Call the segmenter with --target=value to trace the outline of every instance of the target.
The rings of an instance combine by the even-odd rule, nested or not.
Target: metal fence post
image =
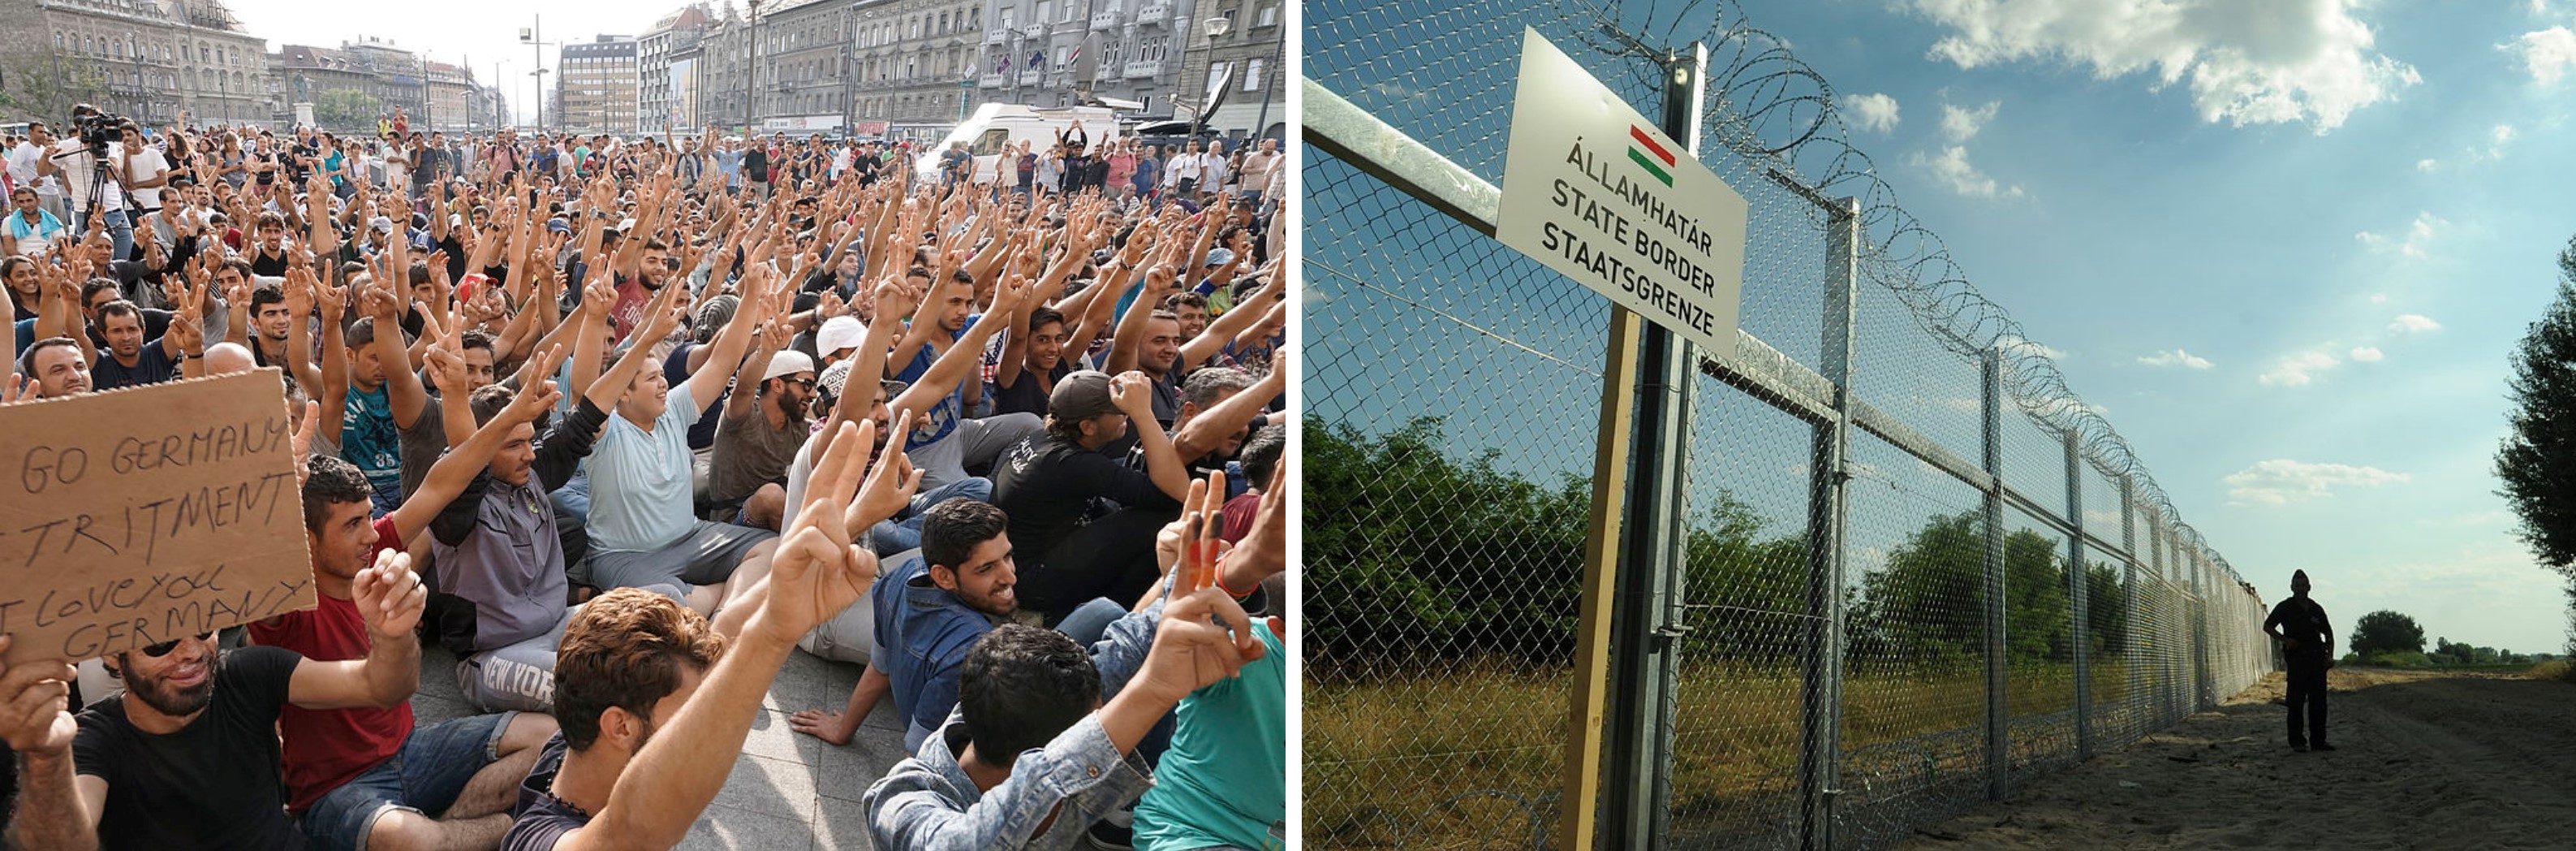
[[[2069,430],[2063,437],[2066,482],[2067,520],[2072,531],[2068,538],[2068,574],[2072,630],[2074,689],[2077,752],[2079,760],[2088,759],[2093,755],[2090,724],[2091,712],[2090,649],[2088,595],[2089,578],[2085,557],[2086,549],[2082,489],[2081,464],[2077,435]]]
[[[1839,751],[1845,635],[1844,626],[1845,548],[1852,360],[1860,231],[1857,198],[1842,198],[1831,210],[1823,324],[1822,373],[1833,385],[1833,418],[1815,425],[1811,466],[1807,606],[1808,619],[1802,728],[1804,740],[1800,773],[1802,847],[1811,851],[1834,850],[1834,802],[1839,793]]]
[[[1611,714],[1610,766],[1627,768],[1630,774],[1606,785],[1605,803],[1611,814],[1605,844],[1617,848],[1661,848],[1667,837],[1678,670],[1678,639],[1689,631],[1682,605],[1685,567],[1687,460],[1697,376],[1695,347],[1662,327],[1648,322],[1642,329],[1628,522],[1624,528],[1615,626],[1613,693],[1621,707]],[[1697,42],[1664,60],[1662,129],[1697,158],[1706,65],[1706,45]]]
[[[2001,429],[2003,406],[2000,350],[1990,347],[1981,353],[1983,409],[1983,462],[1991,483],[1983,495],[1985,550],[1983,577],[1985,626],[1984,633],[1987,710],[1986,721],[1987,792],[1990,799],[2001,799],[2009,787],[2009,713],[2006,698],[2006,611],[2005,534],[2003,528],[2003,488]]]
[[[2139,694],[2140,662],[2137,652],[2141,632],[2139,621],[2140,606],[2137,584],[2139,560],[2137,554],[2137,516],[2135,504],[2135,481],[2133,476],[2124,473],[2119,480],[2122,515],[2121,534],[2123,558],[2123,577],[2121,589],[2127,623],[2121,628],[2124,687],[2121,711],[2124,723],[2132,712]],[[2122,741],[2126,742],[2126,734],[2123,730]]]
[[[2207,565],[2204,554],[2195,547],[2189,554],[2192,580],[2193,600],[2194,655],[2193,662],[2194,712],[2205,710],[2215,704],[2209,640],[2209,611]]]

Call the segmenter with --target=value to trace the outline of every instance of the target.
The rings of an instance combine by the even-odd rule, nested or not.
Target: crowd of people
[[[907,145],[761,139],[422,133],[397,114],[372,138],[245,127],[148,129],[81,107],[69,128],[37,124],[8,144],[9,227],[0,230],[4,405],[274,367],[291,419],[317,608],[90,659],[0,665],[3,845],[21,848],[654,848],[675,846],[725,783],[770,683],[793,648],[862,669],[847,703],[795,712],[793,729],[841,746],[890,698],[911,753],[864,792],[878,849],[1284,847],[1287,277],[1274,146],[1251,164],[1190,154],[1190,178],[1114,139],[1063,138],[1051,157],[1097,179],[922,179]],[[410,712],[427,641],[454,653],[459,691],[482,714],[421,726]]]

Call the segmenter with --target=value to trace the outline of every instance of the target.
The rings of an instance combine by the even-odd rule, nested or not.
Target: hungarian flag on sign
[[[1675,155],[1655,140],[1643,127],[1631,124],[1631,136],[1636,144],[1627,149],[1629,157],[1669,188],[1674,184],[1668,169],[1676,165]]]

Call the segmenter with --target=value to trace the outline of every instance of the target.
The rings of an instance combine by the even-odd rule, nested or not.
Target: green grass
[[[1525,846],[1532,830],[1552,830],[1562,775],[1572,674],[1561,668],[1539,669],[1496,662],[1454,662],[1414,677],[1352,681],[1310,668],[1304,708],[1304,808],[1308,838],[1322,847],[1476,848]],[[1686,668],[1680,681],[1672,791],[1674,812],[1743,821],[1780,813],[1795,819],[1794,800],[1764,799],[1765,795],[1794,794],[1800,746],[1801,676],[1796,669],[1702,665]],[[1851,670],[1844,686],[1844,750],[1847,755],[1881,744],[1981,726],[1985,715],[1983,670],[1973,669],[1917,676]],[[2008,672],[2007,709],[2015,717],[2060,713],[2074,707],[2073,667],[2064,663],[2027,663]],[[2095,663],[2094,696],[2097,705],[2121,702],[2130,694],[2125,665],[2114,658]],[[1970,764],[1907,765],[1908,773],[1973,770]]]

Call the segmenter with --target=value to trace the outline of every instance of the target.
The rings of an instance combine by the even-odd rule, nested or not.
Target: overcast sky
[[[443,0],[423,6],[351,5],[344,14],[318,16],[308,0],[224,0],[250,34],[267,40],[270,52],[290,43],[330,47],[372,36],[408,50],[427,51],[433,61],[462,64],[470,57],[476,81],[490,85],[498,62],[500,74],[511,82],[504,96],[521,122],[533,119],[530,72],[535,60],[531,48],[518,40],[519,29],[541,25],[547,42],[588,41],[600,34],[638,36],[657,19],[685,5],[677,0],[657,2],[618,2],[614,0],[550,0],[542,5],[542,21],[534,11],[540,4],[499,0]],[[549,45],[542,56],[546,68],[555,68],[559,47]]]

